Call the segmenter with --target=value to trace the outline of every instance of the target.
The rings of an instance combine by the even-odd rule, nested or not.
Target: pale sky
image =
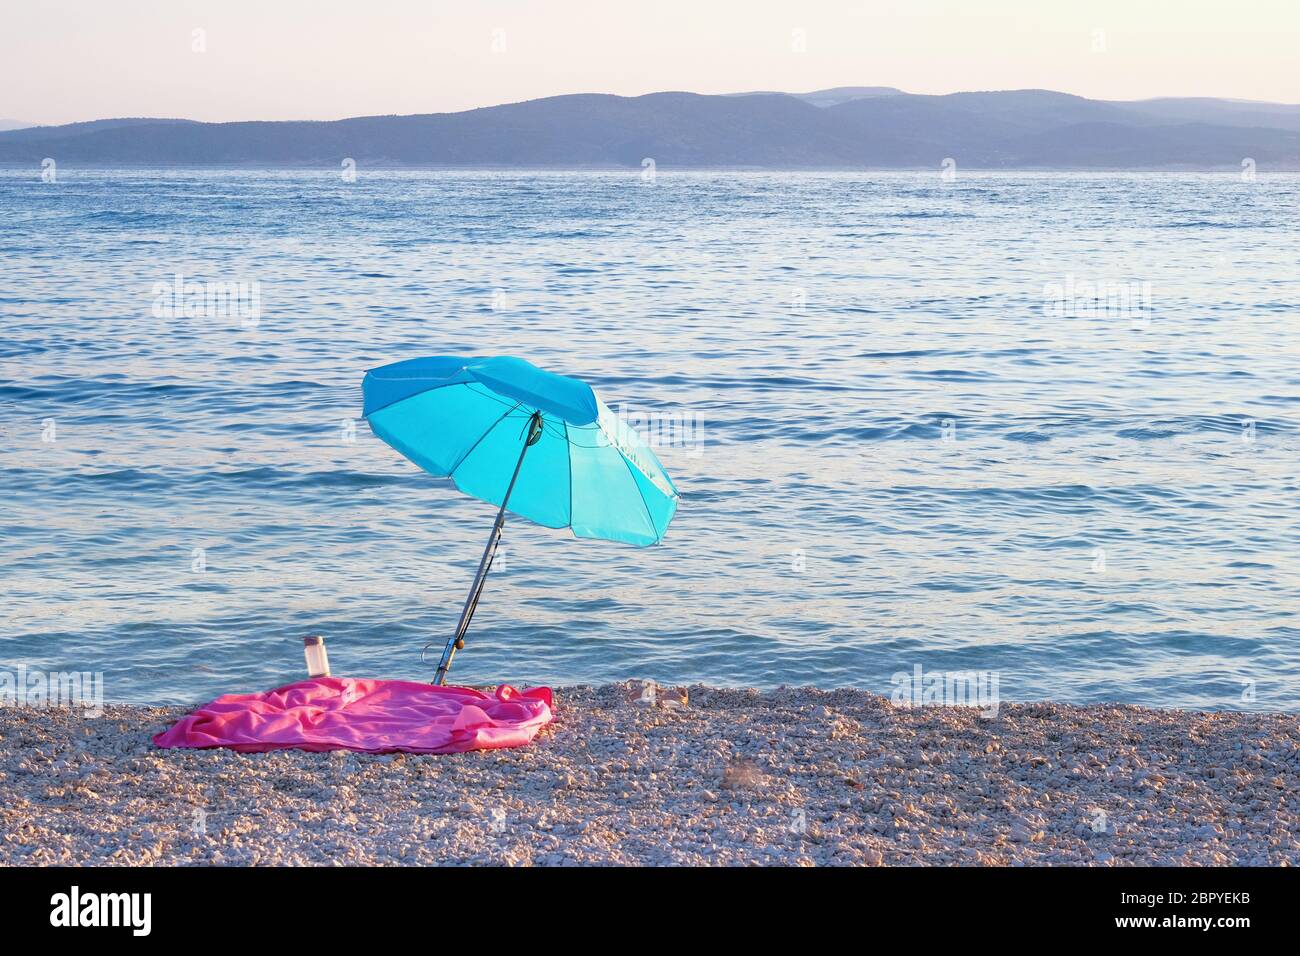
[[[885,85],[928,94],[981,89],[1048,88],[1097,98],[1134,99],[1157,96],[1213,96],[1300,103],[1300,0],[746,0],[110,0],[0,0],[0,118],[52,123],[125,116],[181,117],[212,121],[247,119],[332,119],[360,115],[451,111],[566,93],[602,92],[632,95],[671,89],[715,93],[764,89],[797,92],[844,85]]]

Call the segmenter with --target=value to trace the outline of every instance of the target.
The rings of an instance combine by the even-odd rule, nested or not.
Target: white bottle
[[[308,636],[303,638],[307,669],[310,678],[329,677],[330,673],[328,658],[323,638],[319,636]]]

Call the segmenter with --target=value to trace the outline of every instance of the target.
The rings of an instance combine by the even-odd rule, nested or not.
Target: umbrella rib
[[[454,478],[455,472],[478,446],[485,437],[493,430],[513,411],[518,408],[521,403],[517,402],[497,419],[488,429],[484,430],[480,436],[460,458],[448,473],[448,477]]]
[[[636,479],[631,465],[626,457],[620,451],[619,456],[625,465],[641,500],[649,523],[650,530],[656,543],[661,537],[656,527],[645,499],[639,483]]]
[[[562,420],[564,427],[568,466],[569,466],[569,500],[568,523],[571,529],[573,522],[573,462],[572,453],[573,447],[569,440],[569,430],[567,421]]]

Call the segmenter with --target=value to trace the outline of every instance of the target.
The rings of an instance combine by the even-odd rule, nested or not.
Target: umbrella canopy
[[[533,414],[540,413],[541,436],[526,454],[506,510],[550,528],[570,528],[575,536],[613,540],[643,546],[660,541],[675,513],[679,494],[653,452],[581,381],[541,370],[525,360],[511,357],[471,358],[440,356],[398,362],[370,371],[363,381],[364,413],[375,434],[431,474],[450,478],[462,492],[501,506]]]
[[[461,491],[496,505],[499,511],[455,633],[446,644],[434,682],[443,683],[455,651],[461,647],[496,552],[507,510],[549,528],[570,528],[575,536],[613,540],[643,546],[659,542],[676,512],[678,493],[654,453],[582,381],[544,371],[519,358],[439,356],[402,361],[370,371],[363,381],[364,413],[374,433],[432,475],[450,478]]]

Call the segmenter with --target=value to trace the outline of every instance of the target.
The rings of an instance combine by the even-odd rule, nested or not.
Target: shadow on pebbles
[[[1300,734],[1292,715],[1160,711],[1126,706],[1002,705],[995,718],[964,708],[898,708],[879,696],[859,691],[689,689],[678,696],[650,699],[623,684],[559,689],[556,720],[527,748],[437,756],[157,750],[149,739],[184,713],[181,708],[111,706],[97,719],[73,710],[0,709],[0,864],[413,864],[468,863],[511,865],[639,864],[948,865],[1292,864],[1300,860]]]

